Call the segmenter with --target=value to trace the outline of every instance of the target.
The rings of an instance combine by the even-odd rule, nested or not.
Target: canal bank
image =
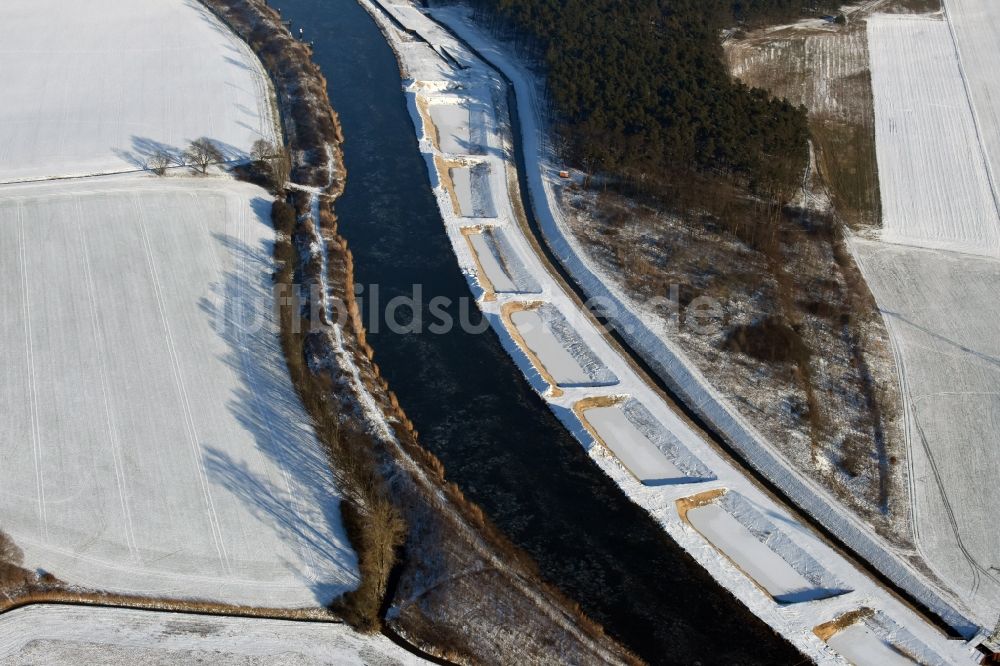
[[[609,632],[653,662],[686,662],[709,658],[746,663],[792,663],[800,657],[716,584],[598,469],[525,381],[492,332],[475,334],[456,327],[444,334],[406,334],[383,327],[369,335],[378,362],[426,446],[443,461],[449,476],[517,543],[536,559],[544,576],[580,602],[586,612],[605,625]],[[452,299],[456,321],[463,301],[474,324],[480,318],[454,257],[433,196],[400,87],[395,58],[370,18],[352,1],[293,0],[282,4],[283,14],[315,44],[315,57],[330,83],[330,97],[343,123],[347,187],[337,206],[340,228],[353,250],[366,322],[376,284],[381,302],[412,294],[413,284],[421,284],[427,304],[434,295]]]

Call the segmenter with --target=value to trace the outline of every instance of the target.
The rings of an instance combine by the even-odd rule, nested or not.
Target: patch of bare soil
[[[442,184],[448,192],[455,215],[461,217],[463,214],[452,176],[452,169],[464,167],[465,163],[459,160],[448,160],[439,156],[435,156],[434,160],[437,171]]]
[[[862,608],[844,613],[833,620],[820,625],[814,628],[814,634],[822,640],[826,641],[840,631],[875,614],[870,608]]]

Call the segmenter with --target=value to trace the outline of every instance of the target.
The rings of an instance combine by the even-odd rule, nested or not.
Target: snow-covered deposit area
[[[539,293],[541,288],[531,275],[526,270],[500,230],[484,229],[483,231],[471,230],[466,234],[480,269],[480,281],[485,283],[493,293]]]
[[[919,663],[908,656],[899,651],[893,644],[867,627],[863,624],[857,623],[831,637],[828,642],[831,646],[852,663],[861,666],[867,665],[876,666],[907,666]]]
[[[965,643],[947,641],[940,631],[844,558],[812,529],[754,483],[642,377],[570,292],[555,278],[525,220],[514,158],[507,92],[512,84],[517,97],[531,205],[546,235],[554,227],[552,205],[541,182],[559,173],[539,163],[541,127],[538,123],[532,81],[494,40],[477,30],[462,7],[436,7],[422,11],[406,0],[364,0],[362,4],[370,11],[394,47],[399,58],[408,105],[441,214],[460,265],[481,308],[516,364],[597,464],[636,503],[642,507],[721,584],[764,621],[817,663],[845,663],[843,658],[812,630],[817,626],[865,606],[879,610],[922,640],[948,663],[973,663]],[[451,120],[431,117],[427,109],[457,96],[468,97],[469,108],[486,107],[483,161],[491,165],[491,184],[497,217],[488,223],[489,233],[504,238],[501,262],[494,246],[469,241],[484,231],[484,220],[466,218],[455,212],[446,163],[469,155],[444,155],[437,137],[452,132],[441,122],[466,122],[459,114]],[[730,554],[682,518],[677,502],[713,491],[727,491],[725,509],[746,536]],[[775,570],[782,568],[776,599],[734,561],[740,549],[764,549]],[[502,264],[528,274],[540,289],[530,293],[520,288]],[[435,21],[446,24],[463,42]],[[490,288],[496,280],[505,290]]]
[[[25,552],[25,567],[49,570],[68,583],[113,592],[283,607],[323,605],[357,584],[356,561],[341,525],[338,494],[329,466],[289,380],[273,316],[270,197],[257,187],[229,180],[119,178],[3,187],[0,194],[0,306],[8,315],[0,323],[0,393],[6,414],[0,429],[0,524]]]
[[[839,595],[850,591],[834,576],[778,528],[773,519],[759,509],[754,503],[739,493],[715,490],[694,497],[679,500],[681,515],[780,603],[795,603]]]
[[[816,627],[816,633],[850,662],[859,666],[874,666],[914,664],[925,666],[943,666],[949,663],[947,659],[943,659],[918,638],[883,613],[869,608],[862,608],[857,611],[843,615],[828,624]]]
[[[678,483],[687,483],[712,480],[713,476],[710,470],[699,460],[635,398],[624,400],[596,400],[590,405],[586,399],[573,407],[583,424],[591,429],[595,439],[607,447],[624,466],[643,484],[651,486]]]
[[[0,71],[0,86],[4,101],[0,108],[0,182],[136,170],[160,149],[177,156],[191,141],[204,135],[215,141],[229,160],[246,155],[255,139],[275,140],[274,121],[266,73],[248,48],[197,2],[181,0],[100,0],[68,3],[57,0],[5,0],[0,7],[0,35],[4,64]]]
[[[996,40],[1000,38],[1000,7],[992,2],[946,1],[945,20],[879,16],[870,22],[878,159],[886,217],[885,242],[857,239],[851,244],[892,335],[900,381],[911,470],[914,529],[918,551],[940,580],[980,624],[992,630],[1000,614],[1000,537],[996,529],[997,483],[1000,465],[1000,323],[995,302],[1000,283],[1000,227],[993,174],[1000,145],[996,127],[1000,98],[996,80]]]
[[[511,322],[518,335],[540,365],[539,370],[553,379],[558,387],[612,385],[618,382],[617,378],[590,349],[574,328],[556,307],[546,303],[537,307],[523,308],[509,304]]]
[[[880,612],[873,612],[869,609],[863,609],[859,612],[840,618],[829,626],[817,628],[817,632],[831,646],[855,666],[902,666],[918,664],[925,666],[942,666],[948,662],[937,655],[913,635]]]
[[[478,218],[492,218],[497,216],[493,202],[490,184],[491,169],[489,164],[480,163],[467,167],[459,167],[450,169],[450,174],[459,204],[459,210],[463,217]]]
[[[989,172],[990,166],[982,150],[972,101],[968,96],[950,24],[942,19],[879,14],[868,20],[876,121],[876,133],[883,212],[883,240],[1000,257],[1000,219]]]
[[[38,605],[10,611],[0,619],[0,662],[12,664],[100,664],[110,666],[141,664],[159,665],[208,663],[218,666],[317,666],[321,664],[352,666],[397,666],[428,663],[406,652],[383,636],[362,636],[339,624],[167,613],[144,610]]]

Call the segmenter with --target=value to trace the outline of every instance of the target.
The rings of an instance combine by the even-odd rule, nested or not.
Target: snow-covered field
[[[1000,348],[1000,312],[995,305],[1000,288],[1000,261],[967,255],[856,240],[853,248],[886,320],[895,345],[901,377],[912,470],[914,514],[918,545],[926,560],[987,626],[996,622],[1000,606],[1000,533],[997,529],[996,507],[1000,506]]]
[[[25,567],[46,569],[67,583],[109,592],[276,607],[317,607],[358,583],[357,563],[343,530],[333,475],[291,385],[273,318],[271,196],[260,188],[218,176],[192,178],[181,168],[163,179],[141,173],[28,183],[23,181],[137,169],[142,156],[160,147],[174,151],[193,138],[210,137],[230,156],[245,153],[255,139],[276,134],[268,79],[250,49],[192,0],[101,0],[89,3],[13,0],[0,4],[0,90],[0,232],[0,401],[6,413],[0,428],[0,525],[25,552]]]
[[[642,507],[721,584],[762,619],[817,663],[845,663],[812,629],[861,606],[877,609],[927,642],[934,652],[953,664],[974,662],[965,644],[947,641],[936,629],[833,550],[824,540],[746,477],[650,387],[555,280],[518,221],[515,204],[518,200],[511,150],[504,83],[497,73],[430,17],[447,24],[512,78],[518,101],[531,195],[544,232],[553,228],[551,201],[542,183],[547,179],[558,179],[557,171],[539,161],[542,133],[533,104],[533,82],[497,43],[476,29],[460,7],[434,7],[428,14],[417,10],[406,0],[362,0],[384,31],[400,57],[408,105],[442,217],[460,265],[479,304],[511,357],[558,417],[580,441],[595,462],[636,503]],[[457,216],[441,172],[442,153],[435,140],[436,132],[423,111],[438,96],[464,95],[487,108],[485,158],[492,168],[497,218],[489,225],[504,234],[509,252],[542,288],[537,294],[494,294],[480,281],[478,251],[466,238],[481,229],[482,222]],[[812,583],[830,589],[833,581],[840,595],[781,605],[687,522],[678,513],[677,500],[722,488],[742,502],[740,515],[767,516],[748,527],[751,532],[767,522],[770,535],[753,534],[788,562],[790,557],[805,565],[799,572]],[[599,444],[592,425],[581,421],[582,404],[593,406],[637,399],[652,419],[710,472],[689,483],[645,485],[621,463],[628,438],[619,442],[618,456]],[[587,353],[619,381],[611,386],[575,386],[554,392],[519,343],[509,313],[536,309],[542,303],[562,314],[581,344],[575,348],[562,345],[581,368],[585,367]],[[402,22],[407,31],[400,31],[386,14]],[[430,80],[415,78],[417,72],[432,75]],[[678,463],[659,448],[667,462]],[[632,445],[642,445],[641,439],[632,438]]]
[[[163,666],[175,664],[212,664],[216,666],[396,666],[425,663],[381,636],[362,636],[339,624],[167,613],[142,610],[40,605],[21,608],[0,616],[0,662],[7,664],[98,664],[109,666],[140,664]]]
[[[750,85],[766,88],[777,96],[786,98],[796,104],[803,104],[815,115],[849,121],[854,119],[857,113],[853,101],[842,93],[848,81],[864,76],[868,70],[867,41],[863,30],[853,30],[845,34],[836,25],[828,22],[815,27],[812,20],[804,20],[777,30],[763,30],[761,38],[750,40],[728,40],[725,44],[725,51],[733,75]],[[766,46],[761,46],[759,39],[768,39]]]
[[[1000,533],[996,530],[997,483],[1000,465],[1000,320],[995,303],[1000,284],[1000,224],[993,171],[1000,154],[1000,88],[996,81],[996,39],[1000,34],[1000,6],[987,2],[946,0],[946,20],[879,16],[869,21],[876,111],[877,149],[886,223],[883,242],[854,239],[853,251],[876,298],[893,339],[901,385],[910,458],[914,526],[917,548],[931,568],[981,625],[991,628],[1000,620]]]
[[[878,14],[868,20],[876,125],[876,140],[883,211],[882,240],[1000,257],[1000,216],[976,122],[949,23],[938,18]]]
[[[265,72],[246,46],[196,2],[188,0],[92,0],[84,3],[58,0],[6,0],[0,4],[0,42],[3,61],[0,78],[3,102],[0,106],[0,182],[134,170],[159,148],[175,153],[203,135],[215,140],[230,159],[245,155],[256,138],[274,139],[274,121]]]
[[[1000,11],[995,0],[944,0],[945,12],[954,34],[965,83],[971,95],[978,129],[985,155],[988,162],[992,185],[995,191],[999,188],[998,179],[1000,172],[1000,90],[1000,51],[997,47],[1000,42]]]
[[[322,605],[357,583],[356,562],[341,525],[338,494],[329,467],[288,378],[273,316],[270,197],[258,187],[226,180],[134,176],[4,187],[0,192],[0,309],[7,314],[0,324],[0,393],[6,414],[0,425],[0,524],[25,551],[25,567],[49,570],[68,583],[116,592],[287,607]]]

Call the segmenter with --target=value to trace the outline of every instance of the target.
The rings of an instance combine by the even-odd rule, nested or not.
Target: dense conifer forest
[[[655,190],[657,183],[685,171],[728,175],[757,193],[787,190],[799,177],[807,159],[808,124],[805,111],[731,79],[722,61],[721,32],[725,27],[790,19],[832,11],[839,3],[835,0],[471,0],[480,17],[518,42],[544,66],[555,117],[569,157],[587,169],[622,176]]]

